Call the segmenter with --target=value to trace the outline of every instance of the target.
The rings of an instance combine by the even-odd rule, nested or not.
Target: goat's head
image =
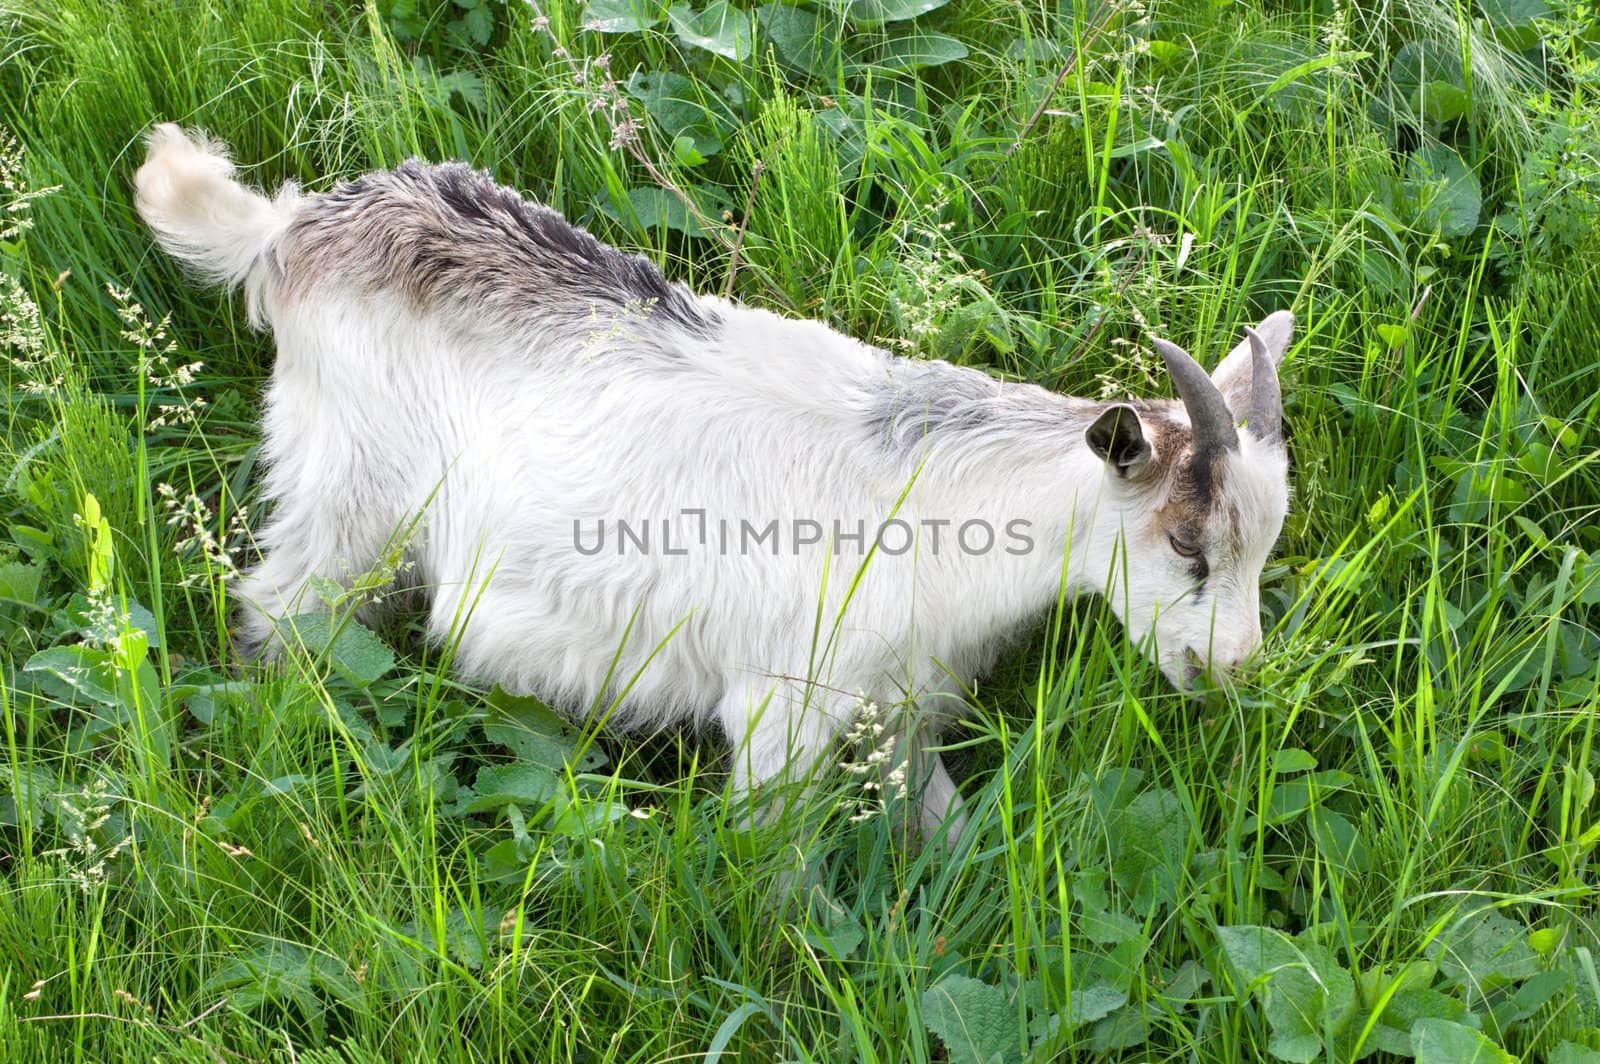
[[[1282,405],[1276,368],[1292,338],[1293,316],[1282,310],[1268,317],[1208,375],[1185,351],[1160,339],[1154,342],[1176,384],[1182,401],[1113,405],[1101,413],[1085,434],[1091,450],[1107,463],[1106,491],[1117,504],[1122,536],[1105,594],[1134,641],[1144,645],[1170,681],[1187,691],[1203,671],[1221,680],[1246,660],[1260,645],[1259,579],[1288,507],[1287,456],[1282,434]]]

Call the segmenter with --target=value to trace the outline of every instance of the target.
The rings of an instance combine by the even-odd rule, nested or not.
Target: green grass
[[[1075,11],[971,0],[891,23],[847,22],[839,6],[770,8],[736,61],[682,37],[657,5],[545,3],[546,30],[515,2],[0,3],[0,124],[18,139],[0,201],[51,188],[1,219],[0,291],[7,369],[0,596],[0,1059],[31,1060],[1148,1060],[1600,1058],[1594,722],[1600,691],[1600,402],[1594,337],[1600,324],[1600,77],[1575,6],[1535,25],[1495,4],[1223,4],[1186,0]],[[229,645],[228,566],[248,562],[257,507],[255,407],[273,350],[232,300],[193,288],[138,224],[128,194],[144,128],[160,119],[212,129],[264,187],[292,178],[313,188],[412,156],[466,158],[699,288],[829,322],[864,339],[1084,395],[1167,392],[1143,338],[1156,330],[1213,361],[1242,325],[1287,305],[1302,324],[1284,373],[1295,505],[1261,589],[1269,645],[1252,680],[1197,704],[1170,692],[1097,603],[1060,608],[980,684],[973,713],[947,733],[973,826],[952,852],[897,842],[898,812],[837,771],[769,827],[744,831],[714,737],[628,739],[560,726],[540,705],[462,686],[405,613],[382,629],[303,627],[304,650],[270,666],[240,661]],[[641,124],[636,144],[614,147],[617,96]],[[604,34],[582,28],[597,13],[648,25]],[[1426,75],[1406,72],[1430,40]]]

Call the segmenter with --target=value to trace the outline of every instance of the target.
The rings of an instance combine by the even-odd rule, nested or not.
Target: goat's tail
[[[247,284],[251,321],[259,324],[259,289],[270,248],[292,219],[299,192],[292,183],[285,185],[274,200],[238,182],[224,146],[199,132],[187,132],[170,123],[156,126],[149,135],[146,161],[135,174],[136,208],[167,252],[194,269],[205,281],[232,287]]]

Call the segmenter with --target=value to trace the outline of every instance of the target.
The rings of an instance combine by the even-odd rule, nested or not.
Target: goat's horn
[[[1239,449],[1238,437],[1233,418],[1221,393],[1203,369],[1183,350],[1170,342],[1157,338],[1152,341],[1165,362],[1189,415],[1195,450],[1200,453]]]
[[[1251,400],[1248,418],[1248,427],[1253,434],[1265,442],[1276,442],[1281,438],[1282,424],[1282,408],[1281,391],[1276,369],[1264,341],[1254,329],[1245,327],[1252,352],[1252,373]]]

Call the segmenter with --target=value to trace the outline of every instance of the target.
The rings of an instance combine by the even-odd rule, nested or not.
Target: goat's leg
[[[327,611],[327,604],[307,585],[315,575],[341,583],[375,568],[393,543],[396,530],[363,521],[330,498],[299,506],[281,504],[258,536],[265,549],[261,561],[246,574],[237,592],[243,601],[236,635],[245,653],[274,652],[279,645],[278,620],[284,616]]]
[[[813,788],[813,777],[830,748],[837,726],[837,717],[818,695],[809,700],[794,695],[782,681],[771,687],[744,685],[730,690],[718,707],[719,720],[733,744],[732,785],[735,794],[753,798],[766,789],[783,788],[782,798],[757,820],[766,821],[801,807]]]
[[[930,749],[931,721],[912,718],[908,721],[897,743],[894,756],[880,766],[886,792],[903,786],[906,797],[915,804],[915,825],[911,821],[911,809],[906,810],[905,833],[909,835],[914,829],[926,843],[943,835],[945,846],[953,846],[966,827],[967,821],[963,800],[939,753]]]

